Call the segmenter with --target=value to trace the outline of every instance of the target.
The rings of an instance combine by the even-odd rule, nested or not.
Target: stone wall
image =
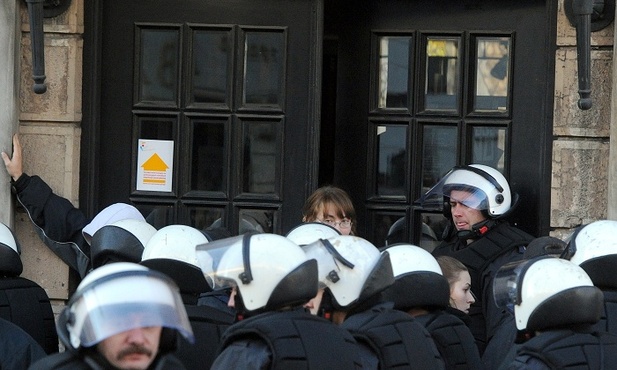
[[[562,238],[570,234],[572,228],[598,219],[607,218],[608,212],[609,165],[612,161],[609,148],[610,144],[612,72],[613,25],[592,33],[592,57],[591,79],[593,106],[590,110],[584,111],[577,108],[578,94],[576,36],[575,28],[571,26],[563,10],[563,0],[560,0],[558,11],[553,134],[554,134],[552,162],[551,205],[550,227],[552,235]]]
[[[32,68],[28,14],[25,2],[19,2],[21,25],[21,48],[19,90],[19,135],[23,147],[24,171],[31,175],[39,175],[49,184],[55,193],[68,199],[78,207],[81,109],[83,6],[83,0],[72,0],[70,8],[60,16],[53,18],[46,18],[44,22],[44,33],[45,65],[47,92],[38,96],[32,90]],[[26,213],[18,208],[15,214],[15,230],[22,246],[22,259],[24,263],[24,272],[22,276],[40,283],[53,301],[55,313],[60,311],[69,295],[69,272],[67,266],[48,249],[38,238]]]

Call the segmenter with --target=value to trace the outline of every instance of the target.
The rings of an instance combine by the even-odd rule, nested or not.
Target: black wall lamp
[[[43,17],[48,18],[58,16],[67,10],[72,0],[24,0],[27,4],[29,17],[31,42],[33,79],[34,80],[33,91],[37,94],[42,94],[47,91],[45,71],[44,46]]]
[[[591,90],[591,32],[600,30],[608,26],[614,20],[615,12],[615,0],[565,0],[564,5],[564,11],[571,25],[576,28],[579,96],[578,107],[582,110],[587,110],[592,107]]]

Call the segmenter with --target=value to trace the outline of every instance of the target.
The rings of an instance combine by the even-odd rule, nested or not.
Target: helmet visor
[[[308,259],[316,259],[318,266],[318,271],[319,287],[323,288],[337,282],[339,279],[338,272],[339,274],[342,265],[352,268],[355,266],[338,253],[338,252],[327,239],[320,239],[320,240],[302,247]]]
[[[242,275],[246,275],[243,255],[238,256],[238,258],[226,258],[226,260],[238,261],[235,265],[221,265],[221,261],[227,252],[243,254],[243,248],[236,248],[232,251],[232,247],[238,245],[242,245],[249,242],[250,234],[245,234],[223,239],[221,239],[196,246],[196,255],[199,266],[202,270],[208,283],[213,290],[222,290],[231,288],[237,285],[237,281],[228,277],[233,276],[242,279]]]
[[[521,298],[520,292],[523,276],[529,264],[529,260],[523,260],[506,264],[500,268],[495,277],[493,284],[493,294],[495,302],[498,307],[509,307],[520,304]]]
[[[441,211],[443,208],[444,197],[449,198],[451,202],[456,202],[464,205],[467,207],[479,210],[487,210],[489,205],[487,196],[485,192],[479,188],[457,181],[461,179],[460,173],[462,170],[455,168],[449,172],[436,184],[418,199],[415,204],[421,206],[426,210]]]
[[[193,342],[194,338],[185,308],[177,287],[172,281],[161,274],[146,272],[147,274],[125,277],[121,279],[109,280],[88,288],[76,298],[75,302],[70,305],[72,318],[67,325],[72,337],[73,344],[76,348],[80,345],[86,347],[90,347],[109,337],[132,329],[157,326],[174,329],[181,333],[188,341]]]

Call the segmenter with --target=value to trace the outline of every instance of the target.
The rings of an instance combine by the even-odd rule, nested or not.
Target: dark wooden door
[[[549,222],[550,186],[551,121],[553,99],[555,2],[531,0],[513,1],[469,1],[420,0],[416,1],[373,1],[360,4],[354,1],[326,2],[326,38],[337,41],[338,81],[336,121],[334,182],[349,190],[358,209],[360,234],[379,245],[383,245],[395,222],[400,219],[399,240],[410,241],[431,249],[440,237],[443,219],[440,213],[414,206],[413,202],[455,164],[482,163],[498,168],[508,179],[513,190],[521,196],[521,202],[511,220],[530,233],[538,235],[548,232]]]
[[[301,221],[301,204],[316,184],[317,165],[313,162],[319,144],[315,134],[318,112],[318,76],[323,5],[317,0],[243,0],[237,1],[199,0],[168,1],[152,0],[96,0],[87,11],[87,40],[95,44],[86,46],[85,79],[93,85],[87,95],[85,125],[82,199],[88,200],[84,206],[94,213],[111,203],[132,201],[158,227],[174,223],[188,224],[200,228],[216,225],[227,226],[233,234],[253,228],[269,232],[284,232]],[[162,160],[162,187],[145,186],[140,151],[149,145],[163,143],[165,153],[171,153],[167,161]]]

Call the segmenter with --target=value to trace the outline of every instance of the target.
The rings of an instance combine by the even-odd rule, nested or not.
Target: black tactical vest
[[[323,318],[301,311],[271,312],[258,315],[233,324],[223,335],[221,347],[219,353],[235,341],[245,339],[251,335],[257,335],[267,343],[272,353],[272,363],[269,369],[312,369],[317,370],[326,369],[339,370],[357,369],[362,367],[355,340],[349,333]]]
[[[444,369],[444,363],[428,331],[410,315],[401,311],[395,310],[382,304],[360,313],[350,316],[343,322],[342,327],[350,331],[357,341],[371,348],[378,358],[380,365],[380,369],[416,369],[419,365],[423,369]]]

